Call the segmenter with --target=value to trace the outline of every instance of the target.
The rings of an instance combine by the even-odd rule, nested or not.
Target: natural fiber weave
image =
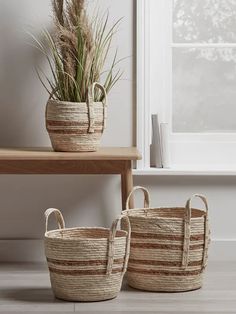
[[[122,280],[128,264],[130,241],[130,229],[129,221],[127,217],[116,219],[112,225],[111,229],[101,228],[65,228],[64,220],[60,211],[56,209],[49,209],[45,212],[46,220],[45,247],[45,252],[50,273],[50,278],[53,291],[57,298],[72,301],[97,301],[109,299],[116,297],[121,287]],[[48,218],[54,212],[59,228],[58,230],[48,231]],[[122,230],[117,230],[118,224],[122,218],[126,231]]]
[[[127,210],[122,213],[128,216],[131,224],[131,241],[130,256],[127,275],[129,285],[140,290],[171,292],[185,291],[197,289],[202,286],[203,276],[203,272],[206,266],[210,232],[208,224],[208,205],[205,197],[201,195],[195,195],[187,201],[186,207],[172,208],[149,208],[150,197],[149,193],[144,187],[135,187],[128,197],[126,205]],[[143,190],[145,198],[144,208],[136,209],[129,209],[129,200],[133,192],[139,189]],[[198,197],[205,203],[206,211],[191,208],[191,202],[194,197]]]
[[[49,134],[53,149],[56,151],[96,151],[99,147],[102,134],[106,126],[107,108],[107,99],[106,92],[103,86],[95,82],[89,90],[88,99],[87,103],[76,103],[49,99],[47,104],[46,113],[46,127]],[[104,102],[94,102],[94,91],[95,87],[100,88],[104,95]]]

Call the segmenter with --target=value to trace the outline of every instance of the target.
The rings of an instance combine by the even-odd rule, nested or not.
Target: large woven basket
[[[46,108],[46,127],[49,134],[53,149],[56,151],[65,151],[69,152],[76,151],[96,151],[99,147],[102,134],[106,126],[107,108],[107,97],[105,88],[98,83],[94,83],[88,91],[87,104],[86,102],[80,103],[61,101],[49,99]],[[94,102],[94,92],[96,87],[102,91],[104,97],[102,102]]]
[[[54,294],[57,298],[72,301],[98,301],[110,299],[116,297],[121,287],[122,280],[128,264],[130,239],[130,231],[128,217],[125,218],[125,227],[127,231],[121,230],[117,230],[118,223],[122,218],[115,220],[112,225],[111,229],[101,228],[65,228],[64,220],[60,211],[56,209],[49,209],[45,212],[46,220],[45,247],[45,252],[50,273],[50,278],[52,287]],[[59,228],[56,230],[48,231],[48,217],[54,212]]]
[[[185,291],[198,289],[202,286],[203,278],[203,272],[206,266],[208,256],[207,256],[210,234],[208,222],[208,205],[205,197],[201,195],[195,195],[188,200],[185,207],[169,208],[149,208],[149,193],[144,187],[135,187],[128,197],[126,206],[127,210],[122,213],[129,216],[131,227],[131,240],[130,257],[128,267],[127,276],[129,285],[138,289],[152,291],[175,292]],[[145,194],[144,208],[134,209],[129,209],[129,200],[132,193],[140,188]],[[198,197],[203,201],[206,211],[192,208],[191,204],[193,197]]]

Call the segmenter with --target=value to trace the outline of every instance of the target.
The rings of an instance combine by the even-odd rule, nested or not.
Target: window
[[[137,143],[144,156],[143,161],[138,164],[138,168],[149,168],[150,122],[151,113],[158,113],[160,120],[169,123],[171,131],[170,138],[171,157],[173,167],[180,166],[188,167],[204,166],[217,168],[222,167],[236,167],[236,0],[137,0],[137,100],[138,104],[137,115]]]

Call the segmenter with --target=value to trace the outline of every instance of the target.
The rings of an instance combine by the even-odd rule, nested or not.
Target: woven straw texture
[[[45,212],[46,220],[45,247],[45,252],[49,269],[52,288],[55,296],[60,299],[72,301],[99,301],[109,299],[116,297],[120,290],[124,273],[125,273],[128,264],[130,240],[130,228],[128,217],[119,218],[113,222],[111,229],[101,228],[65,228],[64,220],[60,211],[56,209],[49,209]],[[59,228],[56,230],[48,231],[48,218],[54,212]],[[126,231],[122,230],[117,230],[120,219],[124,220],[122,224],[125,224]]]
[[[205,197],[201,195],[195,195],[187,201],[186,207],[170,208],[149,208],[150,197],[149,193],[144,187],[135,187],[127,199],[126,210],[122,213],[129,216],[131,227],[131,241],[130,256],[127,275],[129,285],[138,289],[152,291],[175,292],[185,291],[198,289],[202,286],[203,276],[203,272],[206,266],[208,256],[207,255],[210,238],[210,234],[208,220],[208,205]],[[136,209],[129,209],[129,201],[130,197],[134,191],[141,189],[145,195],[144,208]],[[206,210],[195,209],[191,208],[191,202],[194,197],[200,198],[204,203]]]
[[[94,83],[89,90],[87,103],[77,103],[61,101],[49,99],[46,108],[46,127],[49,134],[53,149],[56,151],[96,151],[99,147],[102,134],[106,126],[107,106],[107,96],[104,87],[98,83]],[[94,91],[97,86],[104,94],[104,98],[103,102],[94,102]]]

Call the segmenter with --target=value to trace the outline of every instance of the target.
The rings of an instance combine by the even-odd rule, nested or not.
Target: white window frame
[[[143,160],[138,162],[137,167],[140,171],[150,169],[150,155],[151,113],[157,112],[160,120],[172,124],[171,114],[172,106],[172,79],[171,75],[172,69],[172,65],[171,60],[173,47],[196,47],[196,45],[186,44],[172,44],[172,14],[170,10],[172,4],[172,0],[137,0],[137,107],[137,146],[143,157]],[[184,168],[195,169],[199,167],[212,168],[217,169],[236,168],[236,133],[170,133],[170,142],[172,165],[173,168]],[[236,47],[236,44],[198,44],[197,47]],[[155,104],[155,109],[153,112],[153,104]]]

